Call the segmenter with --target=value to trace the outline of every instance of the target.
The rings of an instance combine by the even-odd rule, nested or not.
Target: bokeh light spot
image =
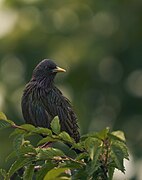
[[[24,86],[20,87],[13,92],[10,97],[10,100],[13,105],[13,111],[14,111],[21,117],[22,117],[21,106],[21,98],[23,91],[24,87],[22,87]]]
[[[101,78],[105,81],[109,83],[116,83],[120,81],[122,77],[123,73],[123,69],[122,65],[119,61],[112,57],[108,57],[104,58],[100,63],[99,66],[99,74]]]
[[[41,0],[22,0],[24,3],[31,4],[35,3]]]
[[[18,23],[18,24],[20,27],[21,28],[26,31],[28,31],[34,28],[35,28],[35,27],[40,21],[40,15],[39,11],[36,7],[32,6],[24,8],[20,11],[19,17],[20,19]]]
[[[111,36],[118,28],[118,22],[116,18],[114,17],[115,16],[107,12],[98,12],[93,18],[93,28],[96,33],[104,36]]]
[[[89,131],[93,131],[94,129],[97,130],[97,131],[102,129],[108,126],[111,127],[113,126],[113,122],[116,118],[116,113],[115,109],[111,106],[106,105],[106,106],[104,105],[102,106],[101,106],[95,109],[94,111],[93,118],[91,122],[89,127]]]
[[[76,48],[79,44],[81,42],[74,41],[76,42],[72,43],[68,40],[65,41],[61,42],[60,43],[57,49],[56,48],[56,52],[55,50],[52,55],[53,59],[60,59],[65,66],[68,64],[68,68],[69,67],[69,63],[74,64],[72,63],[78,62],[78,61],[80,58],[80,51],[83,51],[83,48],[85,48],[80,45],[80,50],[79,47],[77,52]],[[84,51],[85,53],[85,50]]]
[[[24,67],[22,62],[16,57],[12,56],[7,56],[9,57],[5,57],[1,62],[0,67],[0,78],[2,79],[3,83],[8,85],[9,87],[12,86],[10,87],[15,87],[15,86],[20,84],[23,83],[24,79]]]
[[[136,70],[132,72],[128,77],[126,81],[126,90],[130,93],[135,96],[142,97],[142,70]]]
[[[2,37],[11,32],[15,26],[16,23],[18,18],[17,14],[11,10],[1,10],[0,13],[0,37]]]
[[[55,11],[54,17],[53,21],[54,20],[55,27],[59,30],[64,32],[65,31],[69,32],[75,29],[79,26],[79,19],[77,15],[73,10],[69,9],[61,8],[63,9],[61,9],[56,12]]]
[[[0,110],[2,110],[4,102],[5,95],[6,93],[6,89],[5,89],[3,84],[0,83]]]

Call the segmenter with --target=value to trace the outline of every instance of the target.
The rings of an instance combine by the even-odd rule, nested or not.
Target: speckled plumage
[[[26,123],[29,123],[35,125],[35,126],[44,127],[50,128],[50,124],[54,117],[58,116],[60,121],[61,127],[62,130],[68,132],[72,138],[74,138],[76,142],[78,142],[80,137],[78,130],[77,119],[76,114],[75,114],[69,101],[66,97],[64,97],[62,93],[54,84],[54,79],[57,72],[55,71],[57,68],[57,66],[53,61],[46,59],[42,61],[41,61],[34,70],[33,73],[31,80],[29,82],[26,86],[22,97],[22,101],[21,103],[23,116],[25,120]]]

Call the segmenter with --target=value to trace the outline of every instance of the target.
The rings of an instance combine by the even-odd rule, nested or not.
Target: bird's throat
[[[51,75],[47,77],[41,77],[37,79],[37,77],[35,80],[37,85],[42,88],[42,87],[45,88],[49,88],[53,86],[54,82],[54,77],[56,77],[52,75],[51,77]]]

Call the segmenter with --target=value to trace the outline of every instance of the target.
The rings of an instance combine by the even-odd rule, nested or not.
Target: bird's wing
[[[49,128],[50,126],[51,119],[53,119],[53,117],[51,117],[51,116],[45,108],[42,103],[41,99],[37,98],[38,97],[34,97],[33,98],[34,94],[29,94],[27,95],[26,93],[25,97],[23,94],[22,101],[22,111],[24,118],[27,124],[28,123],[33,124],[33,125],[41,127],[45,127]]]
[[[80,136],[78,131],[77,118],[75,113],[74,112],[68,99],[62,95],[61,91],[55,87],[50,90],[48,95],[47,98],[48,105],[49,109],[50,112],[54,114],[51,115],[56,116],[56,115],[58,116],[60,120],[61,128],[62,130],[68,132],[72,138],[73,137],[76,141],[79,141]]]

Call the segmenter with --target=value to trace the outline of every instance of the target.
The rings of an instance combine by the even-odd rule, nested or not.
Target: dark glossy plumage
[[[66,97],[64,97],[60,90],[54,85],[54,79],[57,72],[62,72],[66,70],[59,68],[58,68],[56,64],[53,61],[46,59],[42,61],[41,61],[34,70],[33,73],[32,77],[30,81],[26,86],[23,94],[21,106],[22,106],[22,110],[23,116],[26,122],[35,125],[35,126],[44,127],[50,128],[50,123],[56,115],[60,118],[61,129],[69,133],[71,137],[73,137],[77,143],[79,140],[80,136],[78,131],[77,118],[73,110],[69,101]]]

